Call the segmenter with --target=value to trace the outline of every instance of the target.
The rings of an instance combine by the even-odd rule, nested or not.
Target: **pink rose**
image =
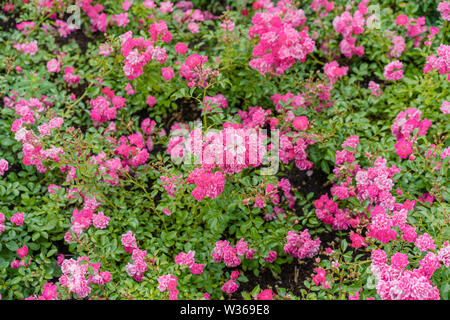
[[[177,43],[175,47],[176,53],[182,55],[186,54],[186,53],[188,50],[188,46],[184,43]]]
[[[22,247],[17,250],[17,255],[18,253],[19,258],[23,258],[27,256],[28,252],[28,250],[27,246],[24,246]]]
[[[147,102],[147,104],[151,107],[153,107],[156,103],[156,98],[150,95],[149,95],[146,102]]]
[[[11,223],[13,223],[19,226],[23,225],[24,219],[24,213],[15,213],[11,218]]]
[[[295,129],[303,131],[306,130],[309,124],[309,122],[308,118],[304,116],[299,116],[301,117],[296,117],[293,122],[293,125]]]
[[[51,60],[47,62],[47,69],[49,73],[58,73],[60,70],[61,65],[58,61],[57,59],[51,59]]]

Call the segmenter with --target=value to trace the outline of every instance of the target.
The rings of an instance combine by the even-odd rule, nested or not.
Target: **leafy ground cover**
[[[0,23],[0,298],[11,299],[265,299],[288,300],[306,299],[403,300],[448,299],[450,250],[448,167],[450,159],[450,90],[449,1],[377,1],[279,0],[235,1],[69,0],[19,0],[1,2]]]

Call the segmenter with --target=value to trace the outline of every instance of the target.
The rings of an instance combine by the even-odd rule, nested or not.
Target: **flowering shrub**
[[[0,6],[0,200],[0,298],[11,300],[122,299],[252,299],[256,300],[337,299],[361,300],[448,299],[450,255],[449,201],[450,125],[450,52],[448,28],[450,9],[449,1],[425,2],[317,0],[302,2],[287,0],[230,1],[86,0],[8,1]]]

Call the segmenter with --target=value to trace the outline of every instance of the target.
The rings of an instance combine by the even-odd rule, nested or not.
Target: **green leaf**
[[[254,298],[255,297],[260,293],[261,289],[259,285],[258,285],[252,290],[251,294]]]
[[[57,253],[58,249],[57,251],[57,248],[52,248],[54,249],[49,250],[46,256],[46,257],[50,257],[56,253]]]
[[[322,160],[321,163],[321,167],[322,171],[326,173],[326,174],[330,174],[330,169],[327,161],[326,160]]]
[[[342,253],[343,252],[345,252],[348,246],[348,244],[346,240],[347,239],[342,239],[341,244]]]
[[[19,247],[16,242],[12,241],[10,241],[5,244],[8,249],[12,251],[16,251],[20,248]]]
[[[34,232],[32,236],[32,240],[35,241],[40,238],[40,233],[38,232]]]
[[[245,299],[243,300],[252,300],[252,298],[249,294],[248,292],[243,292],[241,293],[243,298]]]

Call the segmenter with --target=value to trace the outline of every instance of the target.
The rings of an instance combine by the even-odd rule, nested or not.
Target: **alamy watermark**
[[[366,23],[367,27],[372,30],[375,29],[381,29],[381,18],[380,9],[379,5],[371,5],[367,7],[369,8],[367,13],[369,16]]]
[[[67,21],[67,24],[70,29],[80,29],[81,27],[81,9],[78,3],[77,1],[76,4],[68,6],[66,13],[73,13],[69,17]]]

